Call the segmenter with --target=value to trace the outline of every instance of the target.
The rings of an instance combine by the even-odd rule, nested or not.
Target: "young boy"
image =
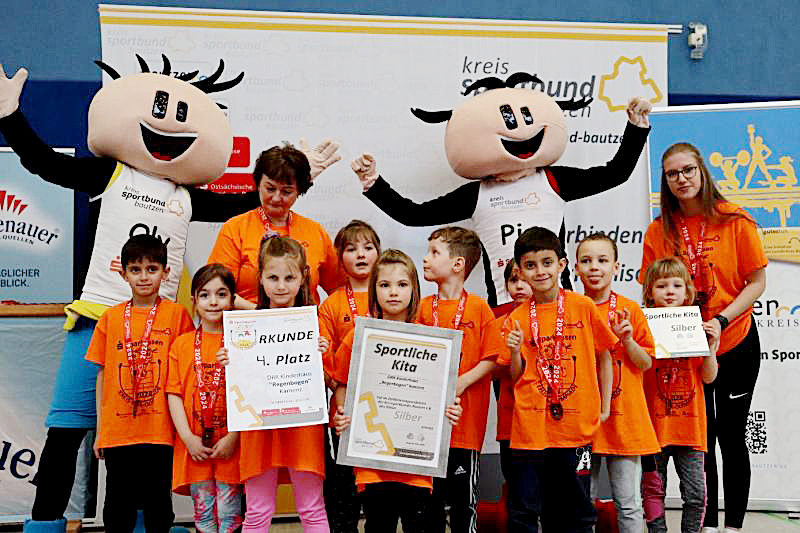
[[[148,235],[136,235],[126,242],[121,251],[122,276],[131,287],[133,299],[108,309],[99,319],[85,358],[99,365],[96,392],[98,432],[94,447],[97,459],[105,459],[107,472],[105,505],[103,515],[106,531],[133,531],[138,508],[144,511],[145,526],[149,532],[168,532],[174,518],[171,500],[172,451],[173,433],[165,391],[168,369],[168,355],[171,344],[178,336],[193,329],[192,319],[182,306],[160,298],[159,289],[169,272],[166,247],[158,238]]]
[[[593,233],[579,242],[577,249],[576,271],[582,282],[585,295],[591,298],[620,341],[612,350],[613,381],[610,418],[602,424],[593,438],[592,495],[596,493],[596,482],[600,477],[602,458],[606,463],[612,494],[617,511],[618,526],[621,533],[641,533],[645,527],[643,516],[641,482],[642,477],[641,456],[660,452],[660,447],[649,414],[643,386],[643,373],[653,365],[654,342],[644,315],[639,306],[631,300],[612,291],[612,280],[619,270],[618,251],[615,242],[603,233]]]
[[[349,331],[354,330],[355,316],[368,316],[368,289],[370,273],[380,253],[380,239],[372,227],[364,221],[353,220],[337,232],[334,242],[339,261],[347,276],[347,283],[329,296],[320,306],[318,311],[320,336],[330,340],[330,348],[323,356],[323,365],[327,377],[334,374],[334,357],[339,346]],[[361,511],[353,468],[349,466],[336,464],[335,459],[340,438],[331,430],[332,453],[326,454],[326,476],[323,489],[331,533],[356,533]],[[331,397],[331,414],[336,412],[335,399]],[[334,391],[338,384],[328,377],[328,383]]]
[[[456,395],[460,397],[463,414],[459,425],[452,429],[446,478],[435,478],[432,498],[428,513],[429,531],[443,533],[446,525],[445,502],[450,504],[450,527],[454,533],[474,533],[477,528],[478,460],[485,433],[491,383],[489,376],[496,366],[493,361],[482,360],[482,340],[494,316],[489,306],[483,299],[464,290],[464,282],[481,257],[481,243],[473,231],[457,227],[444,227],[433,232],[429,238],[428,252],[423,261],[425,280],[435,282],[438,287],[437,293],[421,301],[418,322],[422,324],[462,330],[463,336]]]
[[[515,243],[514,256],[522,275],[530,285],[534,296],[510,313],[505,329],[508,352],[498,357],[498,364],[511,366],[511,378],[514,382],[514,410],[511,434],[511,467],[515,473],[509,481],[509,532],[537,532],[540,517],[545,531],[592,532],[597,517],[590,495],[591,440],[601,421],[608,418],[610,409],[612,372],[609,350],[618,340],[590,299],[559,287],[558,280],[567,263],[564,250],[556,235],[545,228],[533,227],[525,231]]]

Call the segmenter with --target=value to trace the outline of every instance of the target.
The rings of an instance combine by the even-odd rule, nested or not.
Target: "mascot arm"
[[[21,163],[27,170],[56,185],[86,193],[93,197],[103,193],[116,168],[117,162],[113,159],[101,157],[74,157],[55,151],[39,138],[30,126],[21,111],[18,109],[10,115],[0,120],[0,131],[8,144],[20,158]]]
[[[396,221],[406,226],[427,226],[451,223],[470,218],[473,214],[477,205],[480,181],[472,181],[463,185],[457,189],[435,199],[418,204],[402,196],[394,190],[382,177],[378,177],[377,181],[363,194],[369,199],[381,210]]]
[[[555,166],[549,167],[558,186],[560,195],[566,202],[598,194],[622,184],[629,178],[637,163],[645,144],[650,129],[638,127],[628,122],[621,142],[617,152],[613,158],[604,165],[583,169],[571,167]]]
[[[192,221],[211,222],[224,222],[235,216],[256,208],[260,205],[259,198],[257,192],[221,194],[194,187],[188,187],[192,205]]]

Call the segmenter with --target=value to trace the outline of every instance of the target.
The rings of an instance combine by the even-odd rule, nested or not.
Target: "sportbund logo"
[[[26,209],[30,206],[27,200],[8,190],[0,189],[0,241],[13,241],[31,246],[41,243],[47,246],[51,245],[60,237],[61,228],[46,227],[44,223],[31,221],[33,211]]]

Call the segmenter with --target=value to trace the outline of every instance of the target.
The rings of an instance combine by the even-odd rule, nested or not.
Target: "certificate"
[[[702,327],[703,323],[699,307],[695,306],[642,308],[655,342],[655,355],[657,359],[671,358],[708,356],[710,353],[706,335]]]
[[[446,406],[454,402],[463,333],[456,330],[369,318],[357,317],[348,380],[345,410],[351,417],[351,426],[342,434],[337,462],[342,464],[439,477],[446,477],[451,425],[445,414]]]
[[[290,427],[326,423],[328,419],[322,360],[319,350],[317,310],[315,306],[247,311],[227,311],[223,312],[224,344],[228,351],[230,362],[225,368],[227,392],[227,420],[229,432]]]

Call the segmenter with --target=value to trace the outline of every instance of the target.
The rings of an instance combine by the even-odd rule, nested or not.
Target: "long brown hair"
[[[288,237],[276,236],[265,236],[261,242],[259,253],[258,304],[258,309],[265,309],[270,307],[270,301],[263,288],[261,281],[268,260],[272,258],[288,257],[294,260],[299,273],[304,278],[294,302],[295,307],[310,305],[314,304],[309,285],[309,270],[303,245]]]
[[[665,257],[651,263],[645,274],[643,282],[643,295],[642,299],[645,307],[654,307],[654,302],[652,295],[652,289],[656,282],[661,279],[675,277],[682,279],[686,286],[686,298],[682,305],[692,305],[696,297],[696,290],[686,265],[678,257]]]
[[[666,159],[677,153],[688,153],[694,158],[701,177],[700,197],[703,217],[711,223],[724,223],[734,218],[745,217],[741,212],[723,213],[718,210],[718,203],[727,201],[717,188],[699,150],[692,144],[685,142],[672,144],[663,154],[661,160],[661,172],[660,217],[662,224],[664,236],[677,253],[680,249],[681,238],[679,233],[676,216],[681,210],[678,199],[673,195],[669,187],[664,166]]]
[[[370,315],[376,318],[383,318],[383,311],[378,302],[376,291],[376,286],[379,270],[382,266],[399,264],[405,266],[412,286],[412,293],[408,308],[406,322],[415,322],[420,300],[420,287],[419,280],[416,268],[410,257],[402,251],[394,249],[387,249],[380,255],[372,269],[369,280],[368,295],[368,304]]]

